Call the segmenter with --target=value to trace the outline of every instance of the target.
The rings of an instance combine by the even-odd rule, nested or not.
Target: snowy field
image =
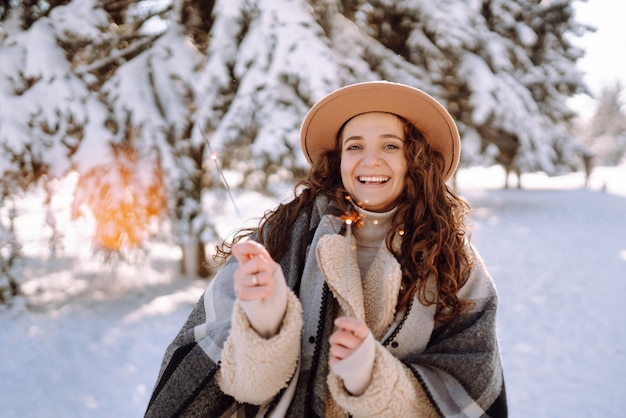
[[[619,168],[598,168],[592,175],[589,188],[584,190],[582,173],[552,178],[537,174],[523,176],[524,190],[500,190],[504,177],[498,168],[462,170],[459,175],[459,191],[473,206],[474,241],[495,280],[500,296],[499,331],[511,418],[598,417],[623,417],[626,410],[626,319],[622,301],[626,291],[626,165]],[[55,212],[65,237],[63,250],[51,261],[45,246],[50,234],[40,211],[42,196],[29,196],[19,203],[23,216],[17,230],[24,239],[27,258],[24,289],[29,294],[29,304],[0,311],[0,416],[4,418],[41,417],[142,417],[165,349],[189,313],[207,282],[176,276],[179,252],[165,244],[153,244],[148,257],[137,268],[119,265],[114,274],[89,255],[88,222],[72,223],[63,208],[72,192],[69,187],[55,199]],[[244,195],[235,197],[244,218],[257,217],[275,202]],[[221,223],[224,234],[242,223],[230,213]]]

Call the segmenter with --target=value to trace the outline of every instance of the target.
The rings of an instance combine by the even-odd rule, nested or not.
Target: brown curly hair
[[[468,234],[465,218],[471,207],[450,189],[443,180],[444,160],[443,155],[429,146],[421,132],[405,119],[398,116],[404,126],[405,143],[404,151],[408,164],[406,184],[403,194],[399,197],[391,228],[386,236],[386,246],[402,267],[402,285],[396,306],[397,310],[406,308],[416,294],[423,305],[437,304],[435,319],[440,323],[460,315],[471,303],[460,299],[456,294],[468,279],[473,263],[467,246]],[[335,149],[323,153],[313,164],[307,177],[298,183],[294,190],[294,199],[264,214],[257,228],[244,228],[236,231],[231,240],[225,240],[218,249],[216,256],[225,260],[231,253],[231,248],[234,243],[255,233],[275,260],[281,259],[287,249],[289,229],[303,209],[312,203],[318,195],[325,195],[336,205],[338,217],[347,214],[355,219],[358,215],[342,183],[340,173],[341,153],[340,146],[343,127],[338,134]],[[427,291],[425,282],[427,277],[433,277],[437,284],[437,295]],[[393,244],[398,237],[400,242],[399,246]]]

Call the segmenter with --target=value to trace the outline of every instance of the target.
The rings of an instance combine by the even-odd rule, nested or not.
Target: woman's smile
[[[366,184],[381,184],[386,183],[389,179],[389,177],[375,177],[359,176],[358,179],[361,183]]]

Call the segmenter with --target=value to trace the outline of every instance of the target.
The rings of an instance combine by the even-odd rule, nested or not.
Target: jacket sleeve
[[[237,405],[237,401],[220,388],[217,377],[223,350],[230,334],[236,298],[232,281],[233,274],[239,264],[232,257],[218,272],[212,280],[180,331],[166,350],[155,386],[145,414],[146,417],[201,416],[217,417],[233,410]],[[291,238],[295,244],[290,246],[291,251],[280,261],[289,289],[298,288],[301,275],[300,267],[311,238],[311,227],[319,222],[320,215],[314,211],[314,205],[310,205],[291,228]],[[288,307],[291,312],[298,312],[296,308]],[[237,350],[233,349],[232,356],[237,356]],[[284,321],[291,315],[286,311]],[[254,416],[254,408],[249,412]]]
[[[333,373],[329,373],[328,382],[329,388],[336,403],[344,410],[349,412],[352,417],[402,417],[407,416],[425,418],[438,418],[439,415],[430,402],[424,390],[409,368],[396,358],[380,343],[376,341],[376,354],[371,382],[365,392],[359,396],[353,396],[345,389],[342,379]]]
[[[221,366],[217,376],[218,382],[222,390],[232,396],[240,402],[258,405],[264,405],[273,399],[280,391],[286,387],[293,376],[296,369],[300,353],[300,338],[302,327],[302,310],[299,300],[293,292],[289,291],[287,298],[287,309],[278,333],[272,337],[267,339],[259,335],[251,325],[239,302],[235,304],[231,333],[226,342],[222,353]]]

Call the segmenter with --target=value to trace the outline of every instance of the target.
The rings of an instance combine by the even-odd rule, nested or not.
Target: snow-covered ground
[[[626,322],[621,300],[626,293],[626,165],[619,168],[598,168],[591,177],[589,189],[584,189],[582,173],[552,178],[537,174],[523,176],[524,190],[501,190],[502,172],[497,168],[475,168],[459,172],[459,191],[473,206],[473,240],[487,264],[500,292],[499,330],[511,418],[596,417],[623,417],[626,410]],[[40,211],[41,196],[29,196],[19,203],[23,214],[18,230],[27,243],[24,250],[28,258],[24,287],[33,306],[0,311],[0,417],[142,417],[156,378],[163,352],[182,324],[207,282],[176,276],[179,252],[164,243],[153,244],[149,256],[135,268],[120,264],[114,274],[89,255],[88,222],[72,223],[62,209],[72,190],[68,188],[57,196],[58,222],[65,236],[63,249],[51,262],[45,245],[50,235]],[[275,202],[248,196],[235,196],[243,217],[258,217]],[[227,232],[241,223],[230,210],[230,217],[223,217],[222,228]]]

